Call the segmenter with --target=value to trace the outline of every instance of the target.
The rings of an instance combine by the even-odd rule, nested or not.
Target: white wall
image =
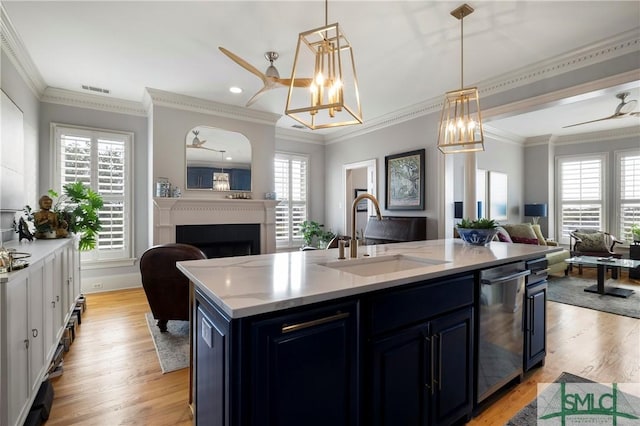
[[[377,169],[377,186],[376,190],[383,216],[427,216],[427,237],[432,239],[437,237],[436,223],[432,220],[436,215],[439,205],[437,198],[438,187],[440,180],[437,173],[439,152],[435,146],[435,137],[430,137],[430,131],[434,131],[437,120],[432,117],[422,117],[339,142],[331,143],[326,147],[326,193],[325,224],[330,226],[342,234],[349,235],[349,231],[343,228],[345,213],[351,206],[344,206],[344,191],[342,180],[342,165],[375,159]],[[409,151],[426,148],[425,163],[425,210],[385,210],[386,193],[385,182],[385,156]]]
[[[2,49],[0,60],[2,65],[1,72],[0,87],[13,102],[22,112],[22,140],[8,140],[5,133],[0,128],[0,141],[4,147],[15,146],[7,152],[12,153],[18,152],[22,154],[19,158],[11,157],[2,159],[1,164],[8,162],[16,162],[20,163],[23,176],[22,186],[19,191],[11,191],[11,200],[5,200],[6,205],[0,205],[0,229],[10,229],[4,232],[0,231],[1,240],[6,241],[17,238],[16,234],[10,230],[15,212],[21,209],[25,204],[29,204],[34,208],[38,192],[37,184],[40,173],[40,168],[38,150],[39,100],[24,82],[13,64]],[[9,193],[3,186],[7,184],[2,181],[0,189],[3,193]]]

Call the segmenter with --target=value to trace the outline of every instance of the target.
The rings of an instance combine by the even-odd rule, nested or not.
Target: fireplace
[[[239,242],[227,238],[228,245],[245,246],[228,249],[232,253],[247,254],[249,244],[251,248],[251,254],[261,254],[272,253],[276,252],[275,235],[275,208],[279,201],[272,200],[212,199],[180,197],[180,198],[158,197],[153,199],[153,245],[177,242],[176,238],[178,233],[177,228],[181,226],[242,225],[258,226],[257,234],[250,237],[244,236]],[[201,241],[212,246],[220,246],[220,241]]]
[[[245,255],[260,254],[260,224],[213,224],[211,225],[180,225],[176,226],[176,242],[190,244],[199,248],[209,258],[239,256]]]

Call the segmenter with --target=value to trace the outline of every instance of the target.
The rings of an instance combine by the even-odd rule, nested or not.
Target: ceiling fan
[[[628,102],[624,101],[630,93],[628,92],[623,92],[616,94],[616,98],[620,99],[620,102],[617,106],[614,113],[612,115],[602,118],[588,121],[565,126],[562,128],[567,128],[581,125],[596,122],[613,119],[621,118],[627,116],[640,116],[640,112],[636,111],[634,112],[633,110],[637,104],[637,100],[631,100]]]
[[[189,148],[203,149],[215,152],[223,152],[218,150],[206,147],[204,145],[206,142],[206,140],[201,140],[198,138],[199,132],[198,130],[194,130],[191,132],[195,135],[193,139],[191,144],[187,144],[186,147]]]
[[[265,73],[263,73],[255,67],[233,53],[223,47],[219,47],[219,50],[239,65],[260,78],[263,82],[264,86],[250,98],[246,105],[247,107],[252,105],[262,94],[269,90],[282,87],[288,87],[291,82],[291,78],[281,78],[278,71],[273,64],[274,61],[278,59],[279,55],[276,51],[269,51],[264,54],[264,57],[270,62],[270,66],[266,69]],[[311,79],[295,79],[295,87],[307,87],[311,84]]]

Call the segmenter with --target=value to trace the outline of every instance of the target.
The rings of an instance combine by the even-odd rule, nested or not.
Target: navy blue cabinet
[[[261,425],[286,426],[312,425],[325,426],[356,425],[358,405],[357,392],[358,363],[357,352],[357,302],[329,306],[256,322],[251,325],[253,386],[251,401],[253,401],[251,424],[257,426]]]
[[[213,179],[214,173],[218,173],[224,170],[220,168],[197,166],[189,166],[187,169],[187,189],[213,189]],[[229,169],[225,168],[224,172],[229,174],[230,191],[251,191],[251,170],[235,168]]]
[[[528,371],[538,363],[544,364],[546,353],[546,304],[547,282],[544,281],[535,285],[527,286],[525,294],[524,317],[525,330],[524,343],[524,371]]]
[[[372,345],[372,357],[370,411],[371,417],[367,423],[380,426],[407,425],[447,425],[463,418],[469,417],[472,408],[473,308],[468,307],[443,316],[396,332],[388,336],[375,339]]]
[[[251,171],[247,169],[231,169],[230,174],[230,185],[232,190],[243,191],[251,191]]]
[[[213,189],[213,174],[215,170],[209,167],[187,167],[187,189]]]
[[[228,396],[228,378],[225,373],[227,366],[225,359],[229,353],[228,337],[229,325],[227,320],[211,306],[208,302],[198,295],[195,300],[193,319],[195,323],[193,328],[192,345],[194,363],[192,373],[192,383],[193,401],[195,408],[195,416],[201,423],[211,426],[222,426],[226,424]]]
[[[192,347],[194,363],[191,374],[195,420],[195,425],[255,426],[272,425],[276,426],[447,425],[467,418],[471,415],[473,391],[474,275],[464,275],[419,283],[357,296],[238,319],[230,319],[196,288],[192,316]]]

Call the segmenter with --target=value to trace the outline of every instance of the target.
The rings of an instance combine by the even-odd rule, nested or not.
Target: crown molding
[[[304,143],[320,145],[325,145],[325,137],[321,134],[316,134],[316,133],[300,131],[296,130],[292,130],[288,128],[276,127],[276,138],[281,140],[285,140]]]
[[[552,143],[555,145],[566,145],[586,143],[598,142],[628,138],[640,138],[640,125],[622,128],[595,132],[569,135],[557,136]]]
[[[483,124],[483,131],[485,140],[488,138],[499,142],[508,143],[520,146],[522,146],[525,144],[526,138],[520,136],[507,131],[502,130],[494,128],[489,125]]]
[[[85,108],[109,112],[146,117],[148,114],[141,103],[127,100],[85,93],[62,89],[47,87],[39,100],[44,102],[75,107]]]
[[[144,106],[151,117],[151,108],[155,106],[161,106],[224,117],[263,124],[274,125],[281,117],[281,115],[273,113],[255,110],[216,102],[199,98],[174,93],[152,88],[146,88],[148,98],[145,94]]]
[[[23,80],[36,97],[40,98],[46,87],[46,84],[39,71],[33,62],[20,37],[15,31],[10,19],[4,7],[0,2],[0,26],[1,48],[7,55],[16,68]]]
[[[583,48],[560,55],[478,83],[469,86],[477,86],[480,93],[483,97],[500,93],[602,62],[610,60],[623,55],[640,51],[640,35],[636,29],[626,32]],[[326,135],[325,139],[327,144],[339,142],[391,126],[438,111],[442,108],[442,98],[438,97],[427,100],[368,121],[358,127],[341,129],[333,133]],[[495,116],[518,109],[555,101],[567,96],[576,96],[585,92],[637,80],[639,73],[635,70],[612,77],[604,78],[596,82],[588,83],[526,100],[483,111],[484,117]]]

